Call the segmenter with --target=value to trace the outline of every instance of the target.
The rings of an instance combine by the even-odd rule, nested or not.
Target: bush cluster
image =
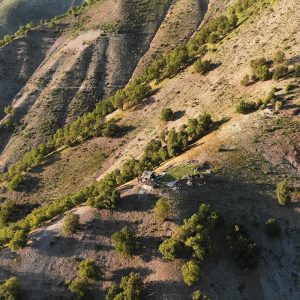
[[[82,261],[79,265],[79,276],[70,282],[69,286],[69,290],[75,295],[77,299],[81,299],[85,297],[87,295],[88,289],[90,284],[94,283],[94,281],[100,279],[101,273],[99,268],[96,264],[92,259],[87,259]]]
[[[232,255],[238,264],[242,269],[247,269],[254,268],[258,265],[260,253],[260,249],[256,243],[249,239],[249,235],[244,227],[240,225],[234,225],[229,231],[227,237],[227,241]]]
[[[172,260],[179,256],[180,250],[186,248],[191,250],[192,254],[191,259],[182,267],[182,273],[185,283],[190,286],[196,283],[200,276],[200,269],[206,255],[212,247],[211,236],[212,231],[216,229],[220,222],[220,218],[218,214],[210,209],[209,205],[202,204],[199,208],[197,213],[193,214],[189,219],[185,220],[183,225],[177,229],[177,231],[173,234],[172,238],[167,239],[160,245],[159,250],[165,260]]]
[[[142,280],[139,274],[132,272],[127,276],[123,277],[122,276],[120,284],[116,285],[114,285],[110,288],[106,297],[105,300],[119,300],[123,299],[134,300],[141,300],[143,296],[144,290],[144,285]]]
[[[0,228],[6,226],[16,209],[16,205],[11,201],[10,200],[6,200],[3,204],[0,205]]]
[[[192,300],[210,300],[210,298],[204,293],[199,290],[196,290],[196,291],[192,293]]]
[[[125,256],[133,256],[136,246],[136,238],[135,234],[131,229],[126,226],[124,228],[119,231],[114,233],[112,236],[112,238],[116,252]]]
[[[0,285],[0,299],[3,300],[18,300],[21,295],[20,291],[19,280],[16,278],[18,277],[12,277],[8,279],[4,282],[4,283]]]

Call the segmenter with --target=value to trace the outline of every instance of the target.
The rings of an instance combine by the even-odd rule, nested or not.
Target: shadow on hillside
[[[84,231],[91,234],[91,236],[97,237],[98,234],[98,236],[111,237],[111,235],[115,232],[120,230],[126,226],[130,227],[134,227],[133,226],[132,222],[125,220],[108,219],[104,219],[98,218],[100,219],[95,219],[89,222],[82,226],[83,229],[86,228],[88,229]]]
[[[117,133],[116,137],[120,138],[126,135],[136,129],[136,127],[131,125],[126,125],[128,126],[122,126],[120,131]]]
[[[160,253],[158,251],[160,245],[164,240],[165,239],[161,238],[150,236],[141,236],[137,238],[137,254],[146,262],[150,262],[153,258],[157,258],[161,257]]]
[[[151,299],[155,300],[162,299],[183,300],[190,300],[191,298],[190,293],[191,295],[191,289],[181,281],[182,282],[174,281],[170,281],[167,280],[163,281],[154,281],[150,282],[147,291],[147,295],[148,293],[147,299]]]
[[[186,111],[184,110],[180,110],[175,112],[174,112],[172,117],[172,121],[175,121],[181,118],[185,115]]]
[[[120,203],[117,208],[116,210],[119,211],[129,212],[131,211],[144,212],[153,209],[157,199],[157,196],[153,194],[149,194],[141,189],[141,193],[139,194],[135,194],[124,196],[121,199]]]
[[[129,275],[132,271],[133,272],[140,274],[143,277],[145,277],[151,274],[152,273],[149,269],[140,267],[137,268],[133,267],[129,267],[127,268],[119,269],[112,272],[112,276],[111,280],[118,282],[119,282],[121,277]]]

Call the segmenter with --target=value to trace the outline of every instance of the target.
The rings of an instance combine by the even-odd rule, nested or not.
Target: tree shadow
[[[153,194],[149,194],[148,192],[141,189],[141,193],[139,194],[127,195],[123,197],[122,198],[119,205],[116,210],[119,211],[127,212],[134,211],[143,212],[151,210],[154,206],[156,202],[157,198],[157,196]]]
[[[129,133],[136,129],[136,127],[131,125],[126,125],[128,126],[122,126],[120,131],[116,134],[116,137],[120,138],[127,135]]]
[[[119,281],[121,277],[129,275],[132,271],[133,272],[140,274],[143,277],[145,277],[151,274],[152,272],[147,268],[137,267],[129,267],[127,268],[119,269],[112,272],[112,276],[111,280],[119,282]]]
[[[175,112],[174,112],[171,120],[174,121],[175,121],[183,117],[184,116],[186,111],[184,110],[180,110]]]
[[[164,240],[165,239],[161,238],[150,236],[141,236],[137,238],[137,253],[145,262],[149,262],[154,258],[162,257],[161,256],[158,251],[160,245]]]

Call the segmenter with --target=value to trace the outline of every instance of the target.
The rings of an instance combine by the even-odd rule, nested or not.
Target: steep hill
[[[82,0],[32,0],[0,0],[0,37],[2,38],[5,34],[9,34],[13,33],[21,26],[26,24],[30,22],[39,23],[39,20],[50,19],[58,15],[64,14],[67,11],[73,6],[79,5],[84,1]]]
[[[80,261],[92,258],[101,271],[99,278],[85,282],[88,286],[84,299],[105,299],[109,288],[131,272],[139,273],[145,285],[144,295],[135,299],[180,300],[191,299],[192,293],[198,290],[208,295],[209,299],[300,299],[299,263],[300,211],[300,83],[299,46],[300,4],[292,0],[221,1],[167,0],[104,0],[87,7],[78,14],[68,16],[51,25],[46,24],[28,32],[28,36],[18,38],[0,48],[1,68],[2,107],[12,105],[14,109],[3,117],[2,126],[12,117],[15,126],[2,127],[0,134],[2,144],[0,166],[18,160],[26,151],[45,141],[58,129],[93,110],[97,103],[116,103],[116,98],[107,98],[142,74],[144,78],[138,87],[145,87],[147,79],[152,89],[132,106],[126,102],[101,115],[101,122],[114,121],[119,125],[117,134],[99,133],[78,137],[72,142],[58,143],[32,165],[22,168],[20,163],[11,173],[22,178],[21,184],[13,190],[9,173],[5,173],[0,182],[1,211],[9,198],[17,206],[0,226],[0,281],[16,275],[24,299],[74,299],[75,295],[68,287],[78,279]],[[187,47],[190,57],[176,69],[171,68],[176,52],[167,57],[165,66],[161,59],[155,80],[148,80],[144,71],[152,62],[188,41],[199,41],[202,37],[205,42],[198,48],[190,42]],[[133,256],[124,256],[117,252],[112,235],[125,226],[131,228],[137,236]],[[182,268],[189,259],[200,266],[201,274],[190,287],[183,281]],[[63,235],[64,217],[71,211],[80,216],[80,226],[73,235]],[[169,238],[180,243],[173,260],[164,260],[158,247]],[[172,212],[163,220],[158,218],[156,202],[161,198],[172,200]],[[212,214],[209,219],[197,216],[186,222],[194,213],[200,214],[200,204],[206,204],[221,217],[219,227],[212,225],[217,214]],[[237,20],[226,30],[224,18],[218,19],[217,38],[212,32],[205,41],[203,37],[216,18],[224,15]],[[156,184],[141,183],[140,177],[143,170],[151,169],[158,175]],[[279,205],[278,188],[282,183],[287,184],[287,205]],[[237,223],[248,231],[233,246],[232,242]],[[13,246],[19,231],[23,230],[28,239],[20,248]],[[271,235],[266,222],[275,218],[281,233]],[[199,114],[204,120],[209,113],[214,123],[194,128]],[[170,120],[162,119],[162,109],[171,108],[174,112]],[[82,121],[87,131],[93,131],[99,124]],[[200,59],[210,66],[203,73],[195,61]],[[111,188],[121,195],[114,204],[114,193],[109,193]],[[71,135],[71,127],[64,127],[66,136]],[[97,109],[87,119],[97,114]]]

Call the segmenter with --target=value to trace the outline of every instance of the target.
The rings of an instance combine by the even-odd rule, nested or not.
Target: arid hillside
[[[22,299],[89,299],[172,300],[227,299],[296,300],[300,298],[300,221],[300,31],[300,4],[293,0],[205,0],[201,1],[187,0],[100,0],[51,24],[43,24],[0,48],[0,83],[2,115],[0,137],[1,165],[0,192],[0,285],[13,276],[17,278]],[[73,223],[71,233],[65,229],[69,217]],[[132,272],[137,273],[140,279],[124,278]],[[91,270],[84,269],[89,263]]]

